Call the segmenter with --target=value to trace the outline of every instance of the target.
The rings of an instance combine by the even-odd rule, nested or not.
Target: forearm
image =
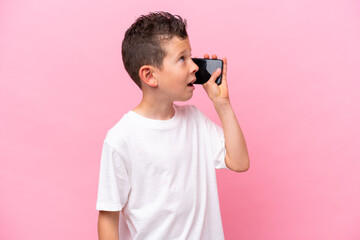
[[[248,152],[244,136],[240,127],[237,119],[229,100],[222,100],[213,102],[217,113],[220,119],[223,128],[225,140],[225,144],[227,155],[225,160],[228,167],[233,170],[239,172],[246,171],[249,167],[249,159]]]
[[[99,212],[98,225],[98,234],[99,240],[119,240],[118,224],[119,222],[119,212],[109,212],[101,211]]]

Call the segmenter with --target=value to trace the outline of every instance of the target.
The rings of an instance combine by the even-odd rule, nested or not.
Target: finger
[[[222,79],[223,80],[226,82],[227,78],[226,80],[227,70],[227,58],[225,57],[222,58],[223,64],[223,66]]]
[[[212,54],[212,59],[217,59],[217,55],[216,54]]]
[[[221,72],[221,69],[219,68],[215,71],[214,71],[207,83],[211,83],[209,84],[215,83],[216,79],[220,76]]]
[[[204,54],[204,58],[209,59],[209,54]]]

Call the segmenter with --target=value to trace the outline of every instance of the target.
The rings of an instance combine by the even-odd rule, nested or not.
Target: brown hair
[[[122,44],[122,56],[125,69],[136,84],[141,88],[141,81],[139,75],[139,69],[144,65],[151,65],[156,67],[162,69],[163,58],[167,55],[161,44],[175,36],[184,39],[188,37],[186,29],[187,24],[186,20],[177,15],[173,15],[167,12],[152,12],[147,15],[143,15],[136,20],[126,32]]]

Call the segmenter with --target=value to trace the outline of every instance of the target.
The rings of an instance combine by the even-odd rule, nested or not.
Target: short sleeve
[[[225,159],[226,155],[225,140],[223,130],[220,126],[216,124],[212,121],[205,115],[199,110],[197,110],[201,116],[200,116],[202,120],[204,123],[206,131],[209,136],[214,164],[216,169],[230,169],[226,166]]]
[[[131,188],[128,174],[124,160],[125,155],[118,152],[111,146],[108,143],[104,142],[102,152],[100,167],[100,171],[98,189],[98,193],[96,206],[96,210],[113,211],[119,211],[123,208],[127,201]]]

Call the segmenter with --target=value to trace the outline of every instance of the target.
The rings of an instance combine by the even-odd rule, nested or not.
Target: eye
[[[184,61],[185,59],[184,55],[183,57],[182,55],[179,59],[179,61]]]

